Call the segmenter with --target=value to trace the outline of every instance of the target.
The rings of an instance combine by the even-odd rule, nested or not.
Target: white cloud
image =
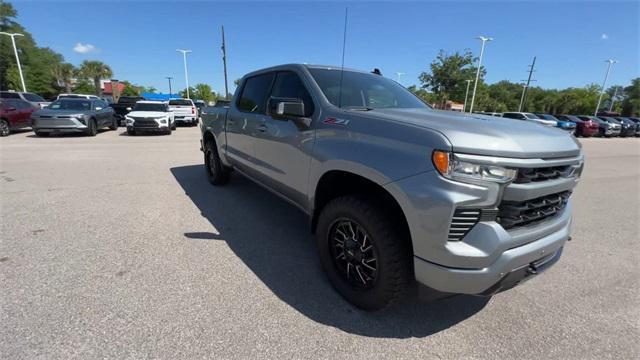
[[[606,33],[602,33],[601,35],[601,39],[603,40],[607,40],[609,37]]]
[[[99,51],[100,50],[93,45],[91,44],[84,44],[80,42],[79,42],[74,46],[73,50],[78,53],[83,54],[94,53]]]

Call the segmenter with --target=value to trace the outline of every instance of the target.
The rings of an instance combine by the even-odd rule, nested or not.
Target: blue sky
[[[42,2],[12,1],[19,14],[18,21],[31,32],[40,46],[47,46],[64,55],[66,60],[76,65],[86,59],[102,60],[112,67],[117,78],[167,91],[166,76],[174,76],[174,88],[184,88],[183,58],[174,49],[185,48],[193,50],[188,59],[190,83],[207,82],[216,92],[224,89],[220,44],[220,24],[226,27],[230,86],[246,72],[271,65],[294,62],[339,65],[341,58],[343,21],[345,4],[350,8],[345,66],[360,69],[380,68],[386,76],[395,78],[395,72],[404,72],[400,82],[406,86],[418,83],[418,75],[427,68],[440,49],[453,53],[468,48],[478,54],[480,45],[476,35],[492,36],[495,40],[487,45],[483,62],[487,70],[486,80],[490,83],[505,79],[516,82],[526,78],[527,67],[535,54],[537,60],[534,84],[546,88],[580,87],[590,83],[601,83],[606,69],[605,59],[613,58],[619,61],[613,68],[608,84],[628,84],[630,79],[640,76],[639,33],[640,2],[567,2],[563,1],[507,2],[466,1],[447,2],[203,2],[172,1],[152,2],[64,2],[56,1]]]

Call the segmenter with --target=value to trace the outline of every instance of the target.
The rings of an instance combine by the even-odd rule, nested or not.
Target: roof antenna
[[[342,59],[341,70],[339,88],[339,108],[342,108],[342,88],[344,69],[345,50],[346,46],[347,25],[348,13],[348,7],[345,7],[345,14],[344,25],[343,40]]]

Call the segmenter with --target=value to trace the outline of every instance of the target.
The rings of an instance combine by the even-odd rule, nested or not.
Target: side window
[[[249,78],[246,80],[240,97],[237,103],[239,110],[244,112],[259,113],[265,114],[266,102],[266,98],[269,92],[274,76],[273,72]]]
[[[1,95],[2,98],[9,99],[20,99],[20,97],[18,93],[10,92],[3,92]]]
[[[298,75],[293,72],[287,71],[278,73],[275,81],[271,96],[273,97],[286,98],[294,98],[304,101],[305,117],[310,117],[314,111],[314,105],[311,97]]]

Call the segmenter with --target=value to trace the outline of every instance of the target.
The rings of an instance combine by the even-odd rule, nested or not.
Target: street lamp
[[[18,53],[17,50],[15,39],[16,36],[25,36],[22,34],[18,33],[14,33],[0,32],[0,34],[10,36],[12,41],[14,52],[16,59],[17,65],[19,72],[20,77],[23,90],[23,93],[27,91],[22,71]]]
[[[597,115],[601,102],[605,90],[605,86],[612,66],[612,64],[617,63],[617,61],[615,60],[609,59],[605,61],[609,63],[607,69],[603,83],[600,95],[598,101],[595,111],[594,116],[598,116]]]
[[[473,90],[471,103],[469,112],[470,114],[473,112],[473,108],[475,100],[476,91],[479,78],[479,73],[480,73],[483,55],[486,42],[494,40],[493,39],[493,38],[481,36],[479,36],[476,38],[482,41],[481,50],[479,58],[477,72]]]
[[[168,79],[169,87],[169,96],[171,97],[172,92],[171,81],[174,78],[169,76],[165,78]]]
[[[186,87],[186,91],[187,99],[190,99],[189,88],[188,76],[187,65],[187,59],[186,57],[187,53],[191,53],[192,51],[190,50],[182,49],[178,49],[175,51],[183,53],[184,68],[185,74]]]
[[[470,80],[465,80],[467,83],[466,87],[465,98],[463,106],[463,111],[462,111],[464,114],[466,107],[466,103],[467,101],[470,84],[470,83],[474,81],[472,80],[468,79]]]

